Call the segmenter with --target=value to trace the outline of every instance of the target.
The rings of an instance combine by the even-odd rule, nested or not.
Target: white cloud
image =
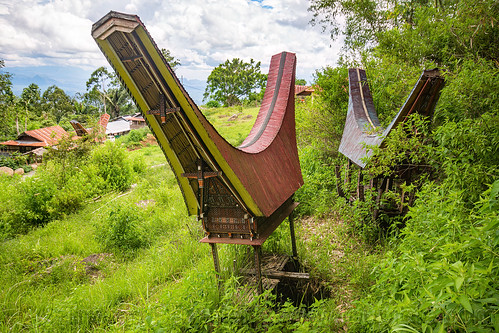
[[[91,25],[111,10],[121,11],[139,15],[160,48],[168,48],[182,64],[177,73],[191,79],[206,79],[213,67],[231,58],[252,59],[262,62],[262,70],[266,71],[272,55],[282,51],[296,52],[298,60],[297,77],[310,80],[315,69],[335,64],[339,48],[329,48],[331,42],[327,34],[322,34],[319,27],[310,27],[311,13],[307,11],[308,1],[298,0],[263,0],[258,2],[246,0],[113,0],[104,2],[88,0],[54,0],[50,1],[24,0],[9,0],[0,2],[0,59],[5,59],[7,67],[50,64],[78,66],[88,69],[106,65],[106,61],[90,35]]]

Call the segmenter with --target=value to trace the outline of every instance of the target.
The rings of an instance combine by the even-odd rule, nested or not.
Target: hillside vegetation
[[[3,331],[49,331],[260,332],[499,332],[499,176],[499,21],[499,4],[495,0],[375,1],[311,0],[311,11],[319,16],[335,36],[339,30],[334,20],[339,12],[346,18],[345,49],[337,66],[319,69],[316,74],[317,95],[296,105],[296,122],[300,161],[305,184],[295,195],[298,251],[301,268],[311,274],[311,282],[297,288],[294,298],[267,292],[258,297],[248,297],[239,271],[250,259],[245,246],[220,246],[223,287],[218,291],[210,248],[198,242],[203,234],[200,223],[187,214],[181,193],[159,147],[143,143],[147,132],[134,132],[118,141],[95,146],[83,141],[76,149],[67,149],[70,143],[62,143],[29,178],[0,176],[0,326]],[[375,148],[365,169],[347,168],[347,160],[338,152],[348,105],[348,67],[364,67],[381,124],[387,126],[402,105],[423,69],[439,67],[446,81],[432,120],[412,115],[387,138],[383,148]],[[248,133],[258,110],[237,107],[202,110],[229,142],[238,145]],[[364,201],[354,195],[356,182],[345,182],[346,178],[358,179],[360,172],[365,186],[374,178],[394,177],[397,185],[380,196],[366,188]],[[262,246],[265,253],[291,253],[288,221],[284,222]],[[404,183],[393,171],[398,168],[425,170]],[[310,289],[317,299],[308,299]],[[403,200],[408,192],[414,200]]]
[[[351,266],[363,253],[362,246],[343,232],[342,222],[333,216],[318,220],[308,217],[298,227],[300,255],[314,277],[315,288],[322,284],[327,287],[324,300],[313,303],[308,309],[292,302],[276,301],[276,296],[268,293],[245,302],[240,278],[234,271],[233,259],[239,268],[249,262],[245,246],[221,246],[220,251],[224,288],[219,294],[210,249],[197,241],[203,236],[201,225],[193,217],[189,217],[175,179],[158,145],[140,145],[146,134],[142,129],[117,141],[95,146],[82,141],[78,149],[62,150],[64,143],[29,178],[2,176],[1,209],[2,242],[0,246],[1,315],[0,324],[4,331],[43,331],[58,332],[100,330],[132,331],[136,330],[169,331],[233,331],[241,328],[249,331],[309,329],[316,326],[319,331],[345,325],[341,315],[349,306],[353,292],[347,275],[352,274],[358,279],[351,285],[362,285],[367,272],[362,260]],[[207,116],[234,145],[247,135],[257,109],[220,109],[205,110]],[[285,222],[264,245],[264,252],[290,253],[289,230]],[[342,291],[337,304],[335,298],[329,298],[331,289]],[[335,274],[336,265],[344,267]]]

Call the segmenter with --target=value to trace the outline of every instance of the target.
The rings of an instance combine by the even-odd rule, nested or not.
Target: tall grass
[[[158,146],[150,146],[125,153],[133,171],[129,184],[123,192],[97,190],[102,187],[89,186],[93,195],[84,194],[81,206],[75,211],[52,217],[42,226],[30,229],[0,242],[0,331],[39,331],[48,332],[105,331],[226,332],[293,331],[312,332],[339,331],[345,324],[341,314],[346,298],[340,298],[318,301],[307,309],[287,302],[278,306],[274,296],[267,293],[249,300],[243,297],[244,287],[233,271],[235,259],[237,269],[253,256],[246,246],[221,245],[219,250],[224,288],[219,292],[209,245],[198,243],[203,236],[201,224],[193,217],[188,216],[177,182]],[[364,267],[359,274],[348,258],[358,259],[360,250],[346,251],[340,265],[328,261],[328,256],[339,247],[334,237],[335,231],[326,228],[320,232],[330,236],[322,238],[314,234],[315,228],[298,220],[297,225],[300,256],[315,278],[329,279],[336,282],[362,280]],[[289,226],[286,220],[271,236],[264,245],[264,251],[291,254]],[[19,178],[0,178],[6,189],[3,194],[8,205],[14,206],[18,193],[15,186],[23,181]],[[231,126],[236,144],[239,137],[245,137],[251,126],[242,122],[246,129],[240,129],[236,123]],[[141,241],[123,246],[115,236],[137,237]],[[2,218],[7,219],[11,214],[8,207],[0,206]],[[307,208],[313,198],[306,195],[301,198]],[[99,161],[112,169],[104,155],[99,155]],[[98,174],[97,169],[88,171],[88,180]],[[338,268],[344,272],[340,279],[333,280]],[[324,192],[323,209],[327,203],[327,193]],[[308,164],[313,169],[314,162],[310,160]],[[319,252],[314,244],[321,246]],[[208,117],[219,117],[214,113]],[[300,240],[301,236],[311,240]],[[116,155],[123,155],[122,149]]]

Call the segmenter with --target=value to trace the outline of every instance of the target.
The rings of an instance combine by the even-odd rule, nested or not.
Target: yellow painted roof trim
[[[113,49],[107,40],[96,39],[99,45],[132,94],[156,136],[176,176],[179,183],[182,188],[188,211],[190,215],[196,215],[198,210],[198,203],[197,196],[192,189],[187,178],[180,176],[184,171],[182,166],[176,155],[170,145],[157,119],[152,115],[147,115],[147,112],[150,108],[132,79]]]
[[[192,107],[177,84],[177,82],[173,77],[164,63],[163,59],[158,52],[157,49],[142,26],[138,26],[135,31],[146,48],[153,61],[166,81],[175,96],[191,122],[214,158],[241,197],[241,198],[250,210],[258,216],[263,216],[263,214],[232,169],[228,164],[218,149],[197,117]],[[181,183],[185,192],[187,186],[190,190],[190,185],[185,186]],[[177,173],[177,178],[183,179]]]

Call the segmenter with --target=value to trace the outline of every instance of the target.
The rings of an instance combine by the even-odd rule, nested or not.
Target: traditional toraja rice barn
[[[397,125],[406,121],[411,114],[417,113],[431,119],[444,84],[444,80],[438,69],[424,70],[403,106],[387,128],[382,131],[374,106],[373,99],[368,85],[365,71],[360,68],[349,69],[349,103],[346,121],[340,145],[338,151],[348,158],[348,163],[352,162],[361,168],[366,167],[367,159],[373,152],[367,147],[379,146],[383,147],[384,140]],[[391,186],[391,178],[381,180],[380,184],[370,184],[378,187],[378,202],[383,191]],[[357,195],[362,199],[361,177],[363,173],[359,172],[359,177],[357,187]],[[405,177],[409,177],[408,172]]]
[[[89,135],[91,133],[92,129],[88,129],[84,127],[83,126],[82,124],[75,120],[71,120],[70,123],[73,127],[77,136],[82,137]],[[110,116],[109,114],[105,113],[106,114],[102,114],[97,125],[97,131],[101,133],[105,133],[108,122],[109,122]]]
[[[138,16],[111,12],[93,25],[92,35],[141,110],[172,168],[182,191],[189,214],[198,216],[207,236],[200,241],[211,244],[216,270],[220,271],[216,243],[243,244],[254,246],[259,288],[261,292],[260,247],[285,218],[290,215],[297,204],[292,199],[294,193],[303,183],[296,145],[294,109],[294,92],[296,57],[291,53],[283,52],[272,57],[265,94],[259,114],[249,135],[240,147],[234,147],[218,134],[186,92],[169,66]],[[293,248],[293,253],[296,257],[293,223],[290,219]]]

